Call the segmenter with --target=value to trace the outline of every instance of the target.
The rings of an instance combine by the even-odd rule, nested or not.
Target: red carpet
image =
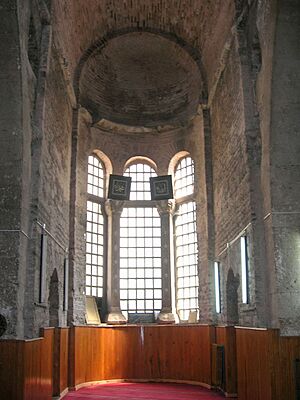
[[[68,393],[64,398],[64,400],[106,400],[110,399],[123,400],[138,400],[142,399],[149,400],[211,400],[224,399],[224,397],[217,393],[197,386],[182,384],[154,383],[110,383],[106,384],[102,384],[80,389],[78,391]]]

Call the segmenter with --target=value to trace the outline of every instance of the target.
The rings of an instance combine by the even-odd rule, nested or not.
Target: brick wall
[[[71,0],[53,2],[53,24],[58,47],[62,49],[70,76],[73,77],[76,66],[84,52],[96,41],[104,37],[109,33],[128,28],[153,29],[171,33],[188,43],[192,43],[197,52],[202,55],[204,66],[208,76],[208,81],[212,86],[218,66],[216,62],[219,58],[231,28],[234,15],[234,2],[218,0],[209,3],[205,2],[184,0],[176,3],[172,0],[163,1],[159,0],[152,1],[144,0],[127,0],[121,3],[117,0],[107,0],[103,1],[91,0],[84,3]]]
[[[243,98],[239,59],[235,43],[233,45],[228,60],[227,65],[219,82],[211,109],[212,131],[212,145],[214,200],[215,230],[216,234],[215,252],[217,256],[223,250],[227,243],[235,237],[251,220],[250,209],[249,184],[249,173],[247,165],[246,146],[244,132],[244,121]]]
[[[248,325],[255,325],[257,321],[254,314],[256,299],[254,295],[255,291],[255,275],[253,271],[254,264],[250,270],[250,305],[242,305],[241,284],[241,272],[240,241],[237,237],[246,226],[252,222],[250,190],[250,181],[245,132],[244,102],[240,60],[236,40],[233,40],[226,66],[219,81],[211,107],[212,139],[213,185],[215,228],[215,259],[221,262],[221,288],[222,314],[218,319],[224,323]],[[252,239],[252,231],[248,228],[247,232],[250,243]]]
[[[70,181],[72,114],[72,109],[66,93],[66,86],[56,51],[52,49],[51,58],[47,80],[47,87],[45,95],[45,113],[43,138],[40,151],[41,151],[40,163],[36,172],[40,177],[36,205],[37,209],[35,213],[36,217],[42,224],[46,224],[46,228],[65,249],[69,247],[69,219]],[[60,325],[64,325],[66,321],[66,313],[62,310],[63,299],[64,265],[65,252],[54,240],[48,236],[47,262],[46,291],[45,295],[46,307],[36,305],[35,312],[35,329],[49,324],[49,300],[50,280],[55,268],[57,271],[59,304],[58,309],[53,311],[58,315]],[[35,273],[35,286],[29,297],[38,303],[39,273]],[[37,239],[35,250],[37,256],[32,260],[38,272],[39,264],[40,245]],[[42,229],[37,228],[36,233],[38,238]]]

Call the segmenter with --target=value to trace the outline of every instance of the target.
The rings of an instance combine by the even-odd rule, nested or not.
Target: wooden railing
[[[0,382],[1,398],[13,400],[45,400],[58,395],[88,382],[119,379],[187,382],[200,384],[210,387],[212,383],[212,343],[224,346],[225,378],[221,388],[228,396],[234,396],[237,392],[239,400],[296,400],[295,360],[300,358],[300,337],[280,337],[278,330],[273,330],[195,325],[184,326],[180,325],[147,325],[145,326],[116,326],[57,328],[50,328],[43,330],[43,337],[31,340],[0,340]]]

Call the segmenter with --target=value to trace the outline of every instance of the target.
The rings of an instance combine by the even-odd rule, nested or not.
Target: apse
[[[184,125],[195,115],[202,92],[202,83],[200,71],[196,62],[186,50],[174,41],[159,35],[147,32],[131,32],[108,40],[106,46],[95,50],[86,61],[83,67],[79,84],[79,100],[81,105],[89,111],[94,122],[98,122],[103,119],[109,120],[116,123],[134,126],[154,127],[167,125]]]

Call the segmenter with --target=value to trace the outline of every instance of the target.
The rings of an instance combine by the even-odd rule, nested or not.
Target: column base
[[[107,319],[106,320],[107,324],[118,325],[122,324],[126,324],[127,322],[126,318],[125,317],[122,313],[121,311],[117,312],[111,312],[107,315]]]
[[[158,315],[157,319],[157,323],[164,324],[173,324],[176,322],[175,319],[174,315],[171,311],[167,311],[161,310],[159,314]]]

